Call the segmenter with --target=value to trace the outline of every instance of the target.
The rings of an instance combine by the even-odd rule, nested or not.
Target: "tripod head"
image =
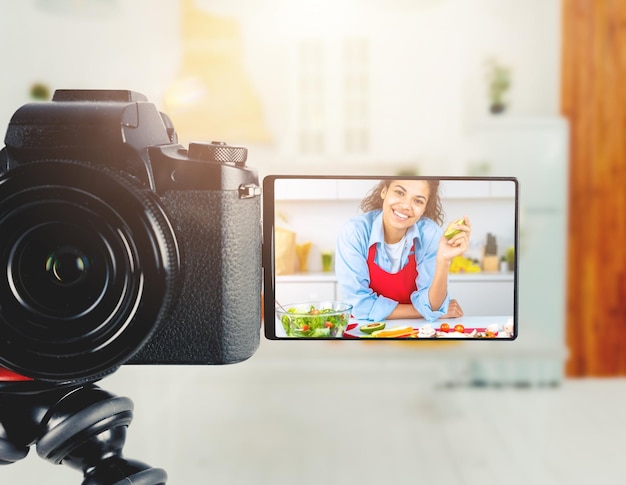
[[[126,439],[126,430],[133,417],[133,403],[129,398],[117,396],[91,383],[62,385],[33,380],[2,369],[0,376],[0,399],[0,464],[11,464],[26,457],[31,446],[35,445],[38,456],[54,464],[64,464],[83,472],[84,478],[82,485],[165,485],[168,476],[164,470],[152,467],[142,462],[125,458],[121,452]]]

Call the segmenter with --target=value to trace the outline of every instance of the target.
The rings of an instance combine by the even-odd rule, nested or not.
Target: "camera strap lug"
[[[261,189],[259,185],[253,184],[241,184],[238,189],[239,193],[239,198],[242,199],[254,198],[256,196],[261,196]]]

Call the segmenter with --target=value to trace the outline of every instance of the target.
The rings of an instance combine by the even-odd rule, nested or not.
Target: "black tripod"
[[[126,438],[126,430],[133,418],[133,403],[129,398],[116,396],[91,383],[78,385],[57,385],[34,381],[0,382],[0,464],[11,464],[25,457],[31,445],[35,445],[39,456],[55,464],[64,464],[83,471],[84,477],[82,485],[161,485],[166,483],[167,475],[163,469],[153,468],[141,462],[124,458],[121,452]]]

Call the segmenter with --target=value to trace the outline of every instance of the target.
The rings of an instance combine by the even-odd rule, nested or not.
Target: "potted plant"
[[[506,254],[506,259],[508,266],[509,271],[513,271],[515,267],[515,248],[512,246],[507,249]]]
[[[490,59],[486,61],[487,69],[487,76],[490,111],[495,114],[502,113],[506,108],[506,101],[504,96],[511,86],[511,70],[494,59]]]

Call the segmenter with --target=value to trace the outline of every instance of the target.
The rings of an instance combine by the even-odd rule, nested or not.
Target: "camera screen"
[[[452,339],[489,340],[513,340],[518,334],[517,314],[518,182],[514,177],[347,177],[271,175],[263,182],[264,276],[264,335],[270,339],[406,339],[439,341]]]

